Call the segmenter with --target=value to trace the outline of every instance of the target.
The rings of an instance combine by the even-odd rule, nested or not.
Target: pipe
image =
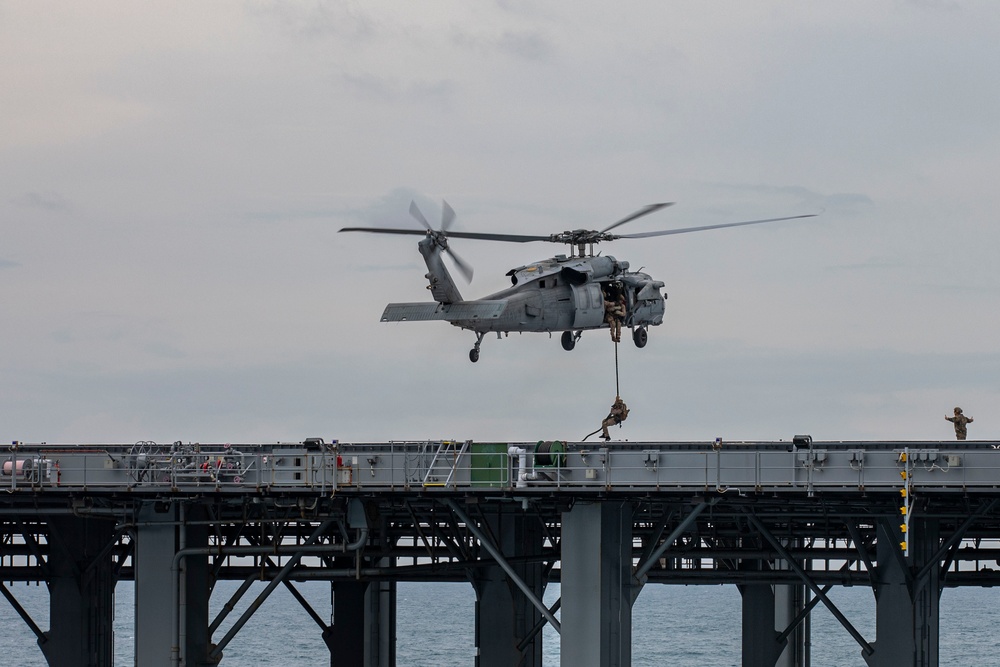
[[[527,487],[527,450],[520,447],[512,446],[508,448],[508,455],[512,458],[516,456],[518,460],[518,470],[515,484],[517,488],[522,488]]]
[[[75,508],[59,507],[61,508],[4,508],[0,513],[4,515],[30,515],[34,516],[57,515],[72,515],[81,518],[87,518],[91,516],[98,517],[120,517],[126,515],[128,510],[115,510],[104,508],[81,509]]]
[[[360,549],[366,544],[370,529],[366,526],[358,529],[358,538],[352,543],[333,545],[328,544],[318,545],[307,544],[314,538],[310,538],[305,545],[290,545],[286,549],[281,544],[261,547],[190,547],[176,553],[171,564],[171,576],[172,580],[171,593],[171,613],[173,646],[171,648],[171,664],[175,666],[180,665],[180,647],[179,638],[180,634],[178,613],[179,571],[179,564],[182,559],[190,555],[248,556],[261,555],[280,555],[284,553],[291,553],[300,558],[304,555],[315,553],[320,554],[332,551],[352,552]],[[317,529],[321,534],[334,520],[329,518]]]

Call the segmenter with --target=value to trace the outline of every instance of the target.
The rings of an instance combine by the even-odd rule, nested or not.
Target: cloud
[[[462,30],[453,32],[451,43],[465,51],[487,56],[493,53],[498,53],[504,56],[511,56],[519,60],[538,63],[552,60],[556,50],[553,44],[542,32],[535,30],[505,30],[499,33],[474,32]]]
[[[344,3],[314,3],[308,4],[263,1],[245,4],[248,14],[266,25],[277,25],[281,30],[294,37],[315,40],[332,40],[345,41],[355,44],[365,43],[377,37],[384,29],[372,14],[363,11],[363,5],[351,5]]]
[[[49,191],[45,192],[29,192],[17,197],[12,198],[11,202],[17,206],[40,209],[52,212],[70,212],[74,208],[71,202],[58,193]]]
[[[429,103],[436,104],[446,104],[453,96],[457,86],[453,81],[443,80],[415,80],[403,81],[393,77],[381,77],[368,74],[352,74],[346,73],[341,77],[348,89],[363,98],[376,102],[408,105]]]
[[[498,48],[503,52],[531,61],[541,61],[549,59],[553,52],[553,48],[549,41],[541,34],[537,32],[513,32],[509,31],[502,34],[497,41]]]

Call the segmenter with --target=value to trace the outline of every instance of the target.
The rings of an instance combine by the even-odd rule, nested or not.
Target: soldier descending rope
[[[629,413],[629,409],[620,396],[616,396],[616,398],[607,417],[602,422],[601,428],[589,434],[583,438],[584,441],[591,436],[599,432],[602,433],[601,437],[608,442],[611,438],[608,431],[608,427],[616,424],[619,425],[626,419]]]
[[[615,337],[614,325],[612,323],[612,338],[614,342],[615,352],[615,368],[616,398],[607,417],[602,422],[601,428],[585,436],[582,441],[599,432],[603,433],[601,436],[606,442],[611,439],[608,431],[608,427],[616,424],[620,426],[622,422],[626,419],[629,413],[629,409],[620,395],[618,352],[618,341]],[[624,297],[622,297],[622,303],[624,309]]]

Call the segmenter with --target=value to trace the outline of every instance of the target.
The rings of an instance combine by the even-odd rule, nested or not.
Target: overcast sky
[[[678,202],[621,230],[631,232],[822,212],[812,219],[602,245],[600,249],[666,282],[667,316],[641,351],[625,336],[619,349],[621,394],[633,411],[615,438],[634,440],[786,439],[803,432],[823,440],[954,439],[946,416],[957,404],[974,418],[969,437],[1000,440],[1000,282],[995,257],[1000,246],[1000,4],[991,1],[779,2],[309,2],[0,2],[0,439],[38,442],[296,441],[313,436],[345,441],[578,439],[598,426],[615,396],[614,350],[606,331],[586,333],[571,353],[545,334],[487,336],[477,365],[467,359],[475,335],[438,322],[380,324],[386,302],[429,300],[415,237],[336,233],[341,226],[411,226],[411,199],[434,221],[447,199],[462,231],[546,234],[574,228],[601,228],[650,202]],[[465,297],[483,296],[507,286],[506,270],[564,251],[559,246],[454,240],[453,247],[477,269]]]

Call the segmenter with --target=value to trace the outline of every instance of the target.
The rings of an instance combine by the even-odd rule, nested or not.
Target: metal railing
[[[307,448],[299,444],[253,445],[159,445],[144,442],[129,446],[20,446],[1,458],[0,487],[13,494],[89,490],[249,492],[275,489],[324,494],[340,491],[385,491],[419,489],[427,492],[497,490],[630,490],[746,493],[764,490],[816,493],[898,490],[907,482],[912,490],[979,491],[1000,489],[1000,449],[979,446],[974,448],[896,447],[824,447],[819,443],[808,448],[776,447],[774,443],[749,443],[729,448],[710,443],[647,443],[589,446],[585,443],[539,443],[488,443],[432,441],[399,443],[327,444]],[[909,479],[900,477],[905,468]]]

